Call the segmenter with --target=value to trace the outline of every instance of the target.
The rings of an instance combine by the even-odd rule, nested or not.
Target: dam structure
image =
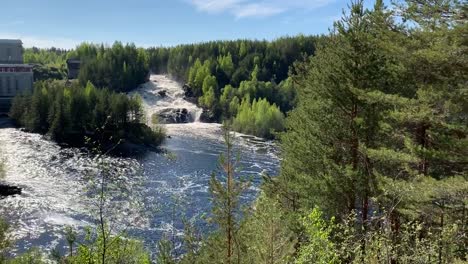
[[[33,69],[32,65],[24,64],[23,59],[23,50],[22,41],[20,40],[0,39],[0,113],[8,113],[12,100],[17,94],[28,93],[32,93],[34,80],[33,75]]]

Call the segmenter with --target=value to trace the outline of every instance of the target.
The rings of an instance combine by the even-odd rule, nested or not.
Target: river
[[[190,123],[163,125],[169,136],[163,146],[167,153],[149,152],[137,157],[105,157],[116,172],[128,175],[128,177],[142,179],[144,200],[155,208],[147,217],[145,223],[132,226],[128,232],[131,236],[144,240],[149,249],[154,251],[157,241],[165,234],[177,238],[183,234],[182,217],[192,222],[204,233],[209,229],[203,217],[210,209],[208,185],[211,174],[218,169],[218,157],[225,149],[222,138],[221,124],[198,123],[201,111],[197,106],[184,100],[182,86],[163,75],[152,75],[150,81],[133,91],[141,96],[148,122],[151,122],[151,115],[170,109],[186,109],[190,117]],[[32,247],[37,247],[47,252],[55,248],[63,251],[65,246],[64,231],[65,226],[72,226],[81,231],[92,224],[89,198],[86,194],[87,181],[85,176],[98,168],[95,159],[84,151],[76,148],[62,148],[38,134],[27,133],[3,124],[0,134],[0,149],[6,164],[6,183],[23,188],[23,194],[0,200],[0,214],[13,225],[13,236],[16,241],[13,254],[20,253]],[[239,175],[250,176],[253,183],[242,199],[245,204],[252,201],[257,194],[262,172],[274,175],[278,172],[279,161],[274,143],[250,136],[235,134],[235,152],[239,152],[241,161]],[[164,97],[158,92],[165,90]]]

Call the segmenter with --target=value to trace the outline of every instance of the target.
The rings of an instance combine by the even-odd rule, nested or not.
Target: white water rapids
[[[208,184],[212,172],[218,170],[218,157],[225,149],[222,139],[220,124],[209,124],[197,122],[202,111],[194,104],[184,100],[182,86],[163,75],[152,75],[149,82],[133,91],[141,96],[149,124],[152,115],[166,109],[186,109],[194,119],[192,123],[163,125],[170,137],[162,146],[176,158],[168,159],[163,153],[149,152],[142,156],[130,158],[110,157],[106,158],[116,172],[121,173],[132,179],[141,173],[145,183],[144,200],[149,204],[158,208],[147,220],[145,225],[133,227],[129,232],[132,236],[144,240],[149,250],[154,251],[155,245],[162,235],[169,233],[178,238],[183,232],[182,218],[190,219],[203,233],[210,229],[202,216],[210,211]],[[8,120],[0,119],[0,152],[6,163],[6,177],[3,182],[23,188],[23,194],[0,199],[0,215],[12,224],[15,247],[11,254],[23,252],[35,246],[49,252],[57,246],[63,251],[65,250],[64,227],[70,225],[80,230],[93,224],[89,208],[90,203],[86,193],[86,175],[96,170],[97,165],[92,157],[84,151],[76,148],[62,148],[40,135],[23,132],[7,125]],[[251,176],[253,180],[252,188],[243,197],[243,201],[247,203],[254,199],[263,172],[273,175],[277,174],[279,163],[275,144],[254,137],[237,134],[236,150],[241,154],[241,170],[243,176]],[[159,94],[162,90],[166,91],[166,97]]]
[[[203,110],[192,103],[185,100],[184,97],[184,91],[180,84],[164,75],[150,75],[150,81],[142,85],[130,94],[138,94],[142,98],[144,109],[146,113],[147,123],[151,124],[153,114],[158,114],[166,110],[181,109],[186,109],[191,117],[191,122],[199,122]]]

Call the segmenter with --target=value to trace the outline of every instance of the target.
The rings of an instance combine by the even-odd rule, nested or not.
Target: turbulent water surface
[[[208,186],[210,176],[217,168],[219,154],[225,150],[222,139],[222,133],[220,124],[208,124],[197,122],[202,110],[183,99],[183,91],[180,85],[163,75],[152,75],[151,80],[135,91],[141,95],[149,123],[151,115],[170,108],[187,109],[194,122],[183,124],[169,124],[164,126],[169,137],[163,146],[170,154],[151,152],[136,158],[106,158],[115,173],[127,175],[129,179],[143,179],[144,190],[143,194],[145,202],[153,208],[146,222],[129,229],[130,234],[144,240],[151,250],[163,234],[181,236],[183,228],[182,218],[192,221],[202,230],[206,230],[206,225],[202,217],[210,209]],[[95,159],[82,150],[71,148],[62,148],[38,135],[27,133],[4,125],[0,130],[0,147],[7,166],[6,183],[22,187],[23,195],[0,199],[0,214],[9,220],[13,225],[17,245],[13,253],[21,252],[32,247],[39,247],[45,250],[61,248],[65,245],[63,227],[71,225],[78,229],[92,225],[92,202],[86,194],[87,182],[85,178],[96,171],[97,165]],[[278,169],[278,158],[274,144],[256,138],[237,134],[236,139],[236,148],[240,154],[242,175],[253,177],[253,185],[242,199],[247,202],[254,198],[261,179],[261,173],[276,174]],[[165,96],[158,94],[161,89],[167,90]]]

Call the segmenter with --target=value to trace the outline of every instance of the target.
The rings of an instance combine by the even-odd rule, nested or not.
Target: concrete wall
[[[13,97],[18,94],[25,93],[32,93],[33,89],[33,72],[0,72],[0,97]]]
[[[21,43],[2,43],[0,40],[0,63],[7,63],[22,64],[23,62],[23,51]]]

